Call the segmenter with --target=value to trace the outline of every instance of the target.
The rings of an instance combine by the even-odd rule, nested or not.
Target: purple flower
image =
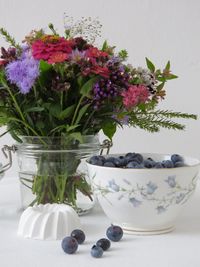
[[[129,125],[129,122],[130,116],[126,115],[122,115],[118,114],[120,115],[112,115],[112,118],[118,121],[120,124],[125,125]]]
[[[22,55],[20,59],[12,62],[7,65],[6,68],[6,74],[10,82],[17,85],[19,87],[20,91],[22,94],[26,94],[30,92],[30,90],[34,84],[36,79],[39,75],[39,61],[34,59],[31,54],[30,50],[25,49],[22,53]]]
[[[86,57],[85,55],[85,51],[80,51],[77,49],[73,50],[72,49],[71,55],[70,53],[69,57],[72,63],[76,63],[80,61],[80,60],[85,58]]]
[[[122,62],[122,58],[121,58],[118,56],[114,56],[109,59],[108,64],[114,65],[112,64],[118,64]]]

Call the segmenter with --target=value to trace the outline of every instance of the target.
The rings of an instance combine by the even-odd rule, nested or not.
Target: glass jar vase
[[[57,203],[63,203],[71,205],[80,214],[86,213],[95,205],[95,200],[93,195],[85,161],[89,157],[94,154],[98,154],[101,147],[99,141],[98,136],[89,135],[87,136],[83,136],[83,142],[74,141],[66,137],[45,137],[25,136],[21,137],[22,143],[17,143],[16,148],[18,159],[21,196],[22,202],[22,209],[34,204]]]

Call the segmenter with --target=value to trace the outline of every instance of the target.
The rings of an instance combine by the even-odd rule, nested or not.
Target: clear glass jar
[[[16,144],[18,159],[21,196],[22,202],[22,207],[25,208],[30,205],[36,204],[55,203],[62,203],[69,204],[75,208],[80,215],[86,213],[95,205],[95,200],[93,195],[89,178],[87,172],[87,168],[85,162],[87,158],[94,154],[98,154],[100,150],[100,145],[98,136],[89,135],[87,136],[83,136],[83,142],[72,141],[67,137],[37,137],[25,136],[21,137],[22,143]]]

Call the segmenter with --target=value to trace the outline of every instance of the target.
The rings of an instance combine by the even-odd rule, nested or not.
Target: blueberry
[[[103,165],[103,166],[108,167],[115,167],[115,164],[112,162],[108,162],[106,161]]]
[[[127,161],[128,162],[133,161],[135,154],[136,153],[127,153],[125,156],[125,158]]]
[[[103,160],[102,162],[101,158],[98,157],[100,156],[94,156],[90,158],[89,161],[90,164],[95,165],[102,166],[103,164]]]
[[[110,240],[109,240],[106,238],[101,238],[103,239],[99,239],[96,243],[97,246],[99,246],[105,251],[109,249],[111,244]]]
[[[151,157],[148,157],[147,160],[154,161]]]
[[[114,161],[113,159],[113,162],[116,167],[120,167],[121,165],[121,161],[118,159],[116,157]]]
[[[145,160],[144,161],[144,167],[147,168],[153,168],[155,166],[155,162],[151,160],[147,159]]]
[[[174,163],[174,167],[181,167],[185,166],[184,162],[182,161],[178,161]]]
[[[128,163],[126,159],[124,158],[118,158],[118,164],[117,162],[119,168],[120,167],[125,167],[127,164]]]
[[[163,168],[163,166],[161,162],[156,162],[154,166],[154,168]]]
[[[95,245],[93,245],[91,249],[91,253],[92,257],[98,258],[102,257],[103,253],[103,249],[99,246]]]
[[[98,156],[99,161],[100,160],[104,163],[106,160],[104,156],[100,155],[101,156]]]
[[[128,158],[132,157],[136,154],[134,153],[129,152],[129,153],[126,154],[125,157]]]
[[[134,155],[134,159],[137,160],[138,163],[142,163],[143,161],[143,156],[141,154],[137,153]]]
[[[171,157],[171,161],[174,163],[179,162],[183,162],[183,160],[182,156],[181,156],[177,154],[173,154]]]
[[[117,159],[113,157],[108,157],[106,160],[106,162],[110,162],[115,163],[113,162]]]
[[[64,250],[64,252],[68,254],[72,254],[76,252],[78,248],[78,243],[76,239],[70,236],[66,236],[68,237],[65,237],[62,241],[61,245],[63,250]]]
[[[110,239],[112,241],[116,242],[120,240],[121,240],[121,239],[123,235],[123,231],[121,227],[116,225],[112,225],[107,229],[106,234],[109,240]]]
[[[166,168],[173,168],[174,166],[173,162],[170,160],[163,160],[162,163],[163,167]]]
[[[138,162],[133,161],[129,162],[126,166],[126,168],[136,168],[140,165],[137,163]]]
[[[78,244],[82,244],[85,240],[85,235],[83,231],[79,229],[76,229],[72,231],[71,236],[72,237],[76,239],[78,243]]]

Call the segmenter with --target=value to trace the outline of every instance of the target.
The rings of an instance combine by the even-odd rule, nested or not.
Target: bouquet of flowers
[[[11,46],[7,49],[1,47],[0,70],[0,126],[8,126],[5,134],[9,132],[14,139],[21,143],[23,136],[36,136],[44,143],[43,137],[67,136],[71,140],[75,140],[81,143],[84,135],[96,135],[101,129],[107,137],[111,139],[115,133],[117,126],[122,127],[126,125],[140,128],[152,132],[157,132],[161,127],[182,130],[185,126],[172,120],[174,118],[189,118],[196,119],[196,115],[172,111],[156,109],[157,105],[165,96],[165,82],[178,77],[171,73],[169,60],[163,69],[156,69],[153,63],[146,57],[146,68],[133,66],[125,62],[128,56],[126,49],[115,53],[115,47],[111,46],[105,41],[100,49],[94,45],[95,38],[99,35],[101,26],[98,21],[89,18],[76,22],[72,20],[65,24],[64,36],[60,36],[52,24],[49,24],[50,33],[46,33],[43,29],[33,31],[25,37],[22,44],[18,44],[5,29],[1,28],[0,32]],[[66,201],[67,197],[62,200],[54,199],[57,203]],[[44,203],[43,199],[37,202]]]

